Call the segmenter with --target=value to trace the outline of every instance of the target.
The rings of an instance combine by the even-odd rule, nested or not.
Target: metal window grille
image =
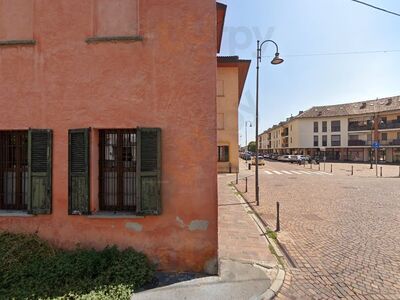
[[[100,155],[99,166],[100,170],[99,187],[100,209],[108,211],[134,211],[136,208],[136,159],[137,155],[136,142],[136,129],[121,130],[120,128],[115,130],[100,130]]]
[[[9,210],[26,210],[28,201],[28,135],[28,131],[1,131],[0,134],[0,209]]]

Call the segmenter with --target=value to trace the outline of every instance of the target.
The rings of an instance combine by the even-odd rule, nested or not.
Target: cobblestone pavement
[[[351,177],[347,170],[350,164],[334,164],[332,176],[322,176],[317,174],[319,170],[307,170],[310,174],[296,174],[305,167],[277,162],[267,162],[266,166],[260,168],[260,196],[261,203],[257,210],[263,219],[274,229],[276,217],[275,211],[276,201],[280,201],[281,231],[278,236],[283,249],[288,253],[286,280],[277,299],[400,299],[400,178],[376,178],[367,165],[356,165],[355,169],[363,170]],[[254,175],[248,178],[249,190],[244,195],[249,200],[254,200]],[[250,175],[253,171],[243,170],[240,177]],[[244,192],[244,180],[239,180],[239,189]],[[276,175],[269,175],[264,171],[268,171]],[[394,172],[398,167],[391,166]],[[281,175],[272,172],[277,170]]]

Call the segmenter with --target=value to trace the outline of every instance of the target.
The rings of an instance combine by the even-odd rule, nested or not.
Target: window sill
[[[143,219],[144,217],[145,216],[136,215],[132,213],[122,212],[97,212],[87,216],[88,218],[95,219]]]
[[[0,47],[15,46],[32,46],[36,45],[36,40],[0,40]]]
[[[0,210],[0,217],[32,217],[35,215],[29,214],[25,211],[6,210]]]
[[[135,42],[142,41],[144,40],[143,36],[135,35],[131,36],[110,36],[94,37],[90,37],[86,39],[86,43],[91,44],[95,43],[108,42]]]

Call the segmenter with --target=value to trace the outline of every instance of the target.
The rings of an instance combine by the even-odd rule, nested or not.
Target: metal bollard
[[[310,163],[310,169],[312,169],[312,160]]]
[[[236,172],[236,186],[238,183],[238,174],[240,173]]]
[[[333,165],[331,163],[331,168],[330,172],[333,173]]]
[[[232,166],[230,162],[229,163],[229,173],[232,173]]]
[[[276,226],[276,232],[279,232],[280,230],[280,204],[278,201],[276,204],[277,213]]]
[[[245,180],[245,191],[247,194],[248,190],[248,177],[246,177]]]
[[[354,167],[352,165],[351,170],[351,174],[353,177],[354,173]]]
[[[248,170],[251,170],[251,163],[249,163],[248,166]]]
[[[318,164],[318,169],[320,172],[321,169],[320,164]]]
[[[400,166],[399,168],[399,178],[400,176]]]
[[[383,167],[380,167],[380,177],[384,176],[383,175]]]

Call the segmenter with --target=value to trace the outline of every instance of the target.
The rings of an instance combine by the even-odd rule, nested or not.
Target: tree
[[[257,142],[253,141],[249,143],[248,146],[248,151],[252,152],[256,152],[256,143]]]

